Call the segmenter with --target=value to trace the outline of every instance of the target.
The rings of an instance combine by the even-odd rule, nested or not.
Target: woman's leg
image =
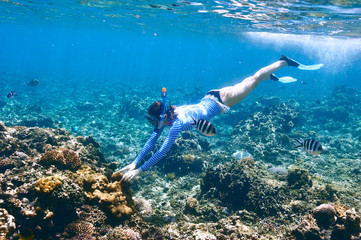
[[[231,107],[243,100],[247,96],[249,95],[262,80],[270,79],[270,75],[277,70],[285,66],[288,66],[287,62],[283,60],[280,60],[276,62],[259,70],[252,76],[247,78],[240,83],[230,87],[226,87],[219,90],[221,100],[226,106]]]

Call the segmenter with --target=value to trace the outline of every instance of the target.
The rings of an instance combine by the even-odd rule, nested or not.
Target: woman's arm
[[[146,143],[141,151],[135,160],[130,164],[129,164],[121,169],[120,170],[121,172],[126,171],[131,171],[136,168],[136,166],[139,162],[142,159],[147,155],[154,146],[156,142],[160,136],[164,128],[162,128],[158,130],[153,132],[150,138]]]
[[[175,141],[178,135],[182,130],[182,124],[180,120],[176,120],[170,129],[166,139],[159,150],[146,162],[139,168],[137,169],[131,170],[124,174],[122,180],[129,181],[133,178],[138,175],[142,172],[147,170],[152,166],[156,164],[160,159],[164,157],[164,156],[169,150]]]
[[[164,128],[164,127],[157,131],[155,131],[153,132],[150,138],[146,143],[141,151],[137,157],[133,162],[136,166],[139,162],[139,161],[143,159],[151,150],[154,146],[161,134]]]
[[[182,130],[182,126],[181,121],[178,120],[173,123],[173,125],[170,129],[166,139],[159,150],[146,162],[140,167],[141,171],[145,171],[147,170],[154,165],[161,159],[162,159],[169,150],[175,141],[178,135]]]

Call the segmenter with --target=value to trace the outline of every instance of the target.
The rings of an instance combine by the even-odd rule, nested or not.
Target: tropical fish
[[[10,91],[7,96],[8,99],[13,99],[16,95],[17,97],[17,93],[19,92],[15,91]]]
[[[33,231],[29,228],[24,228],[26,227],[19,226],[17,232],[18,234],[17,235],[20,240],[30,240],[34,239],[34,235]]]
[[[294,139],[300,144],[295,148],[302,147],[306,150],[304,151],[306,151],[312,155],[318,155],[323,152],[323,150],[321,144],[317,141],[313,139],[304,139],[298,140],[300,139]]]
[[[205,120],[199,119],[195,120],[192,116],[192,118],[194,122],[190,125],[196,125],[197,130],[201,133],[206,136],[212,136],[216,135],[216,130],[212,123],[209,123],[211,122]]]
[[[37,86],[40,82],[40,81],[36,79],[33,79],[27,83],[28,85],[33,87]]]

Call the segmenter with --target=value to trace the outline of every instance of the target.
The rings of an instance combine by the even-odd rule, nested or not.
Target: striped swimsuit
[[[177,114],[177,118],[173,122],[166,139],[159,150],[147,161],[139,168],[143,171],[147,170],[154,165],[161,159],[162,159],[169,150],[175,141],[178,135],[182,131],[189,131],[196,126],[192,124],[193,122],[192,116],[195,119],[199,119],[208,120],[215,116],[221,112],[221,107],[217,103],[217,102],[209,98],[203,98],[199,104],[191,105],[187,105],[176,108],[175,113]],[[154,131],[149,139],[134,162],[137,165],[141,159],[143,159],[151,150],[160,136],[164,128],[163,126],[159,131]]]

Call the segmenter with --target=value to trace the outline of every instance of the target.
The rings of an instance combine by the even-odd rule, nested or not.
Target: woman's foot
[[[292,66],[297,67],[301,64],[296,61],[287,57],[288,56],[282,55],[280,59],[281,60],[286,61],[288,65],[288,66]]]
[[[279,81],[279,79],[276,75],[272,73],[270,76],[270,79],[274,81]]]

